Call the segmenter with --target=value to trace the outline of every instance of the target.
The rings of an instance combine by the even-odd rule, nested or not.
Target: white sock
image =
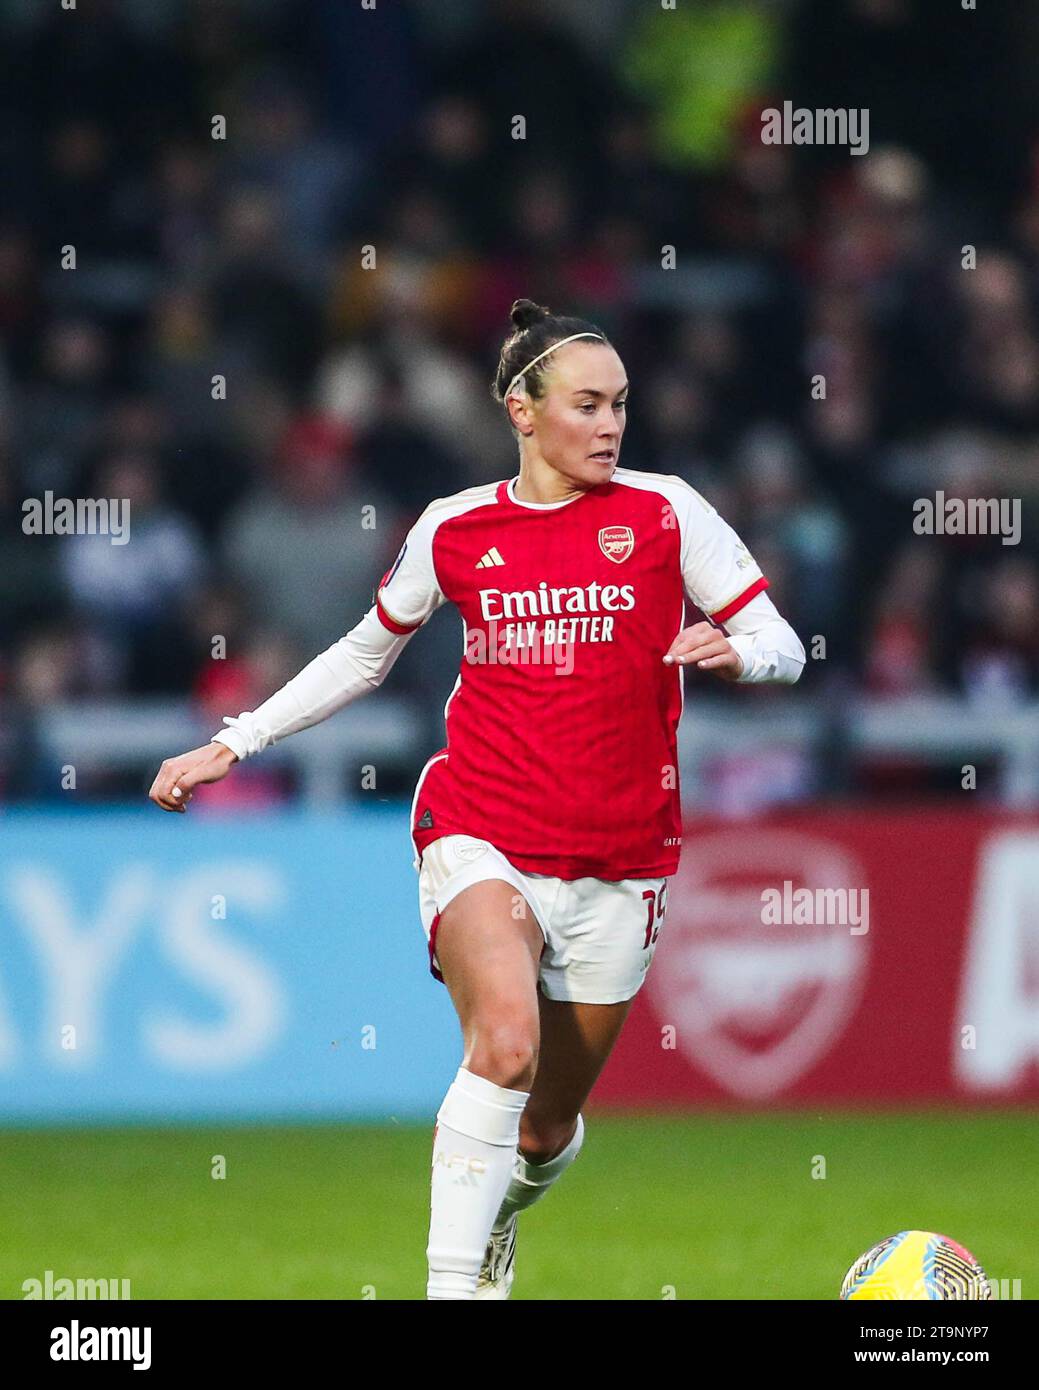
[[[431,1188],[431,1216],[427,1254],[429,1268],[427,1299],[473,1299],[491,1228],[511,1178],[519,1135],[520,1117],[528,1099],[528,1092],[503,1088],[461,1066],[438,1112],[433,1149]]]
[[[500,1228],[516,1213],[530,1207],[542,1197],[576,1158],[583,1142],[584,1132],[583,1118],[579,1113],[575,1133],[567,1146],[557,1155],[546,1163],[538,1164],[530,1163],[517,1149],[512,1177],[494,1224],[494,1228]]]

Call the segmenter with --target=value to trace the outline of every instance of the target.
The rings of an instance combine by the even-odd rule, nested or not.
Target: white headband
[[[602,335],[594,332],[584,331],[569,336],[553,344],[537,356],[523,369],[514,376],[506,393],[506,397],[514,393],[517,381],[522,383],[523,393],[526,391],[525,374],[543,358],[560,347],[576,339],[588,337],[593,337],[605,342]]]

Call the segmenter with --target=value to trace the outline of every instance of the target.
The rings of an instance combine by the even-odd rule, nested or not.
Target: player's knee
[[[523,1024],[504,1024],[498,1023],[485,1029],[476,1028],[476,1038],[467,1064],[468,1069],[488,1078],[498,1085],[510,1089],[528,1090],[533,1082],[537,1064],[538,1043],[535,1031]]]

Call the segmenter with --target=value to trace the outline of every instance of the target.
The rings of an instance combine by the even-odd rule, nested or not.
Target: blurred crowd
[[[524,0],[460,6],[445,40],[428,5],[170,0],[142,23],[136,5],[99,0],[0,20],[0,708],[25,711],[80,697],[189,696],[218,718],[252,707],[361,617],[409,525],[432,497],[516,473],[515,445],[489,390],[512,301],[522,295],[601,324],[623,356],[632,386],[622,465],[685,477],[742,533],[807,646],[824,637],[795,700],[829,688],[886,696],[945,691],[1011,703],[1039,696],[1039,124],[1027,54],[1038,24],[1025,5],[970,16],[910,0],[829,0],[799,4],[711,0],[682,15],[615,0],[607,39],[595,29],[592,3],[557,7]],[[760,112],[789,98],[800,106],[868,106],[871,150],[762,145]],[[1022,540],[914,533],[913,501],[937,493],[1022,499]],[[439,615],[415,639],[391,678],[437,722],[461,654],[458,624]],[[22,501],[53,496],[129,499],[132,537],[25,535]],[[18,795],[16,758],[7,758],[0,791]]]

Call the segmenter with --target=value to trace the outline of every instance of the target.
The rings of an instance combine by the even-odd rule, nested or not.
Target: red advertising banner
[[[681,867],[669,884],[666,912],[653,963],[594,1096],[595,1104],[657,1107],[690,1102],[722,1105],[1035,1102],[1039,1099],[1039,817],[918,809],[889,811],[829,809],[799,812],[753,822],[692,821],[685,826]]]

